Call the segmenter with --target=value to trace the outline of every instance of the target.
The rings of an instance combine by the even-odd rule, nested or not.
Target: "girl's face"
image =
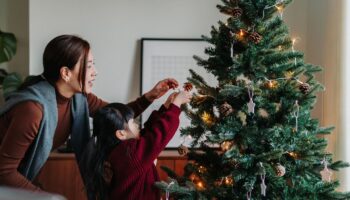
[[[97,73],[96,69],[95,69],[93,56],[91,50],[90,50],[88,54],[86,66],[85,86],[85,93],[89,94],[90,93],[92,92],[93,82],[95,80]],[[75,66],[73,70],[72,76],[72,80],[73,81],[69,82],[70,86],[74,91],[75,92],[81,92],[81,84],[79,80],[79,73],[81,65],[81,59],[80,59]]]
[[[122,130],[117,130],[116,133],[116,137],[121,140],[138,139],[140,138],[140,134],[139,125],[136,123],[135,123],[134,119],[130,119],[128,122],[128,125],[126,129]]]
[[[140,132],[139,125],[133,120],[135,119],[130,119],[128,122],[128,128],[124,131],[126,131],[128,135],[128,139],[139,139],[140,137]]]

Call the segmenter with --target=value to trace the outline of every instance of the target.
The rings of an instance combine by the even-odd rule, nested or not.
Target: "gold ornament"
[[[275,80],[269,80],[265,83],[265,87],[269,89],[276,89],[278,86],[278,82]]]
[[[237,113],[237,114],[239,118],[242,123],[243,127],[244,126],[248,123],[246,122],[247,116],[244,112],[240,111]]]
[[[226,102],[220,106],[220,113],[225,117],[229,115],[233,112],[233,109],[231,105]]]
[[[281,177],[285,175],[286,171],[285,167],[278,163],[275,167],[275,169],[277,176]]]
[[[215,121],[214,119],[209,113],[205,112],[204,112],[201,117],[201,118],[203,121],[207,126],[211,126],[213,125]]]
[[[188,147],[187,147],[182,144],[178,147],[178,153],[182,156],[187,155],[187,154],[189,151]]]
[[[289,80],[293,78],[294,74],[294,72],[292,71],[288,71],[284,73],[285,78]]]
[[[258,110],[259,115],[263,118],[268,118],[269,116],[269,114],[265,109],[261,108]]]
[[[275,107],[276,111],[275,109],[276,112],[280,111],[280,110],[282,106],[282,104],[280,103],[275,103]]]
[[[232,145],[233,147],[233,142],[229,141],[223,141],[225,142],[221,143],[221,146],[220,144],[222,151],[226,151],[230,149],[231,149]]]

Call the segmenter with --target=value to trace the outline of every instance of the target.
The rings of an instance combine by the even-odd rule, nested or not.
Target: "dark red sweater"
[[[146,123],[144,129],[141,130],[141,136],[139,140],[133,139],[124,141],[115,148],[111,153],[109,159],[112,166],[113,173],[113,177],[111,185],[111,189],[110,200],[160,200],[160,192],[154,185],[155,181],[159,181],[159,177],[153,162],[168,143],[174,135],[179,125],[180,108],[173,104],[171,104],[167,110],[163,105],[159,111],[153,111],[153,112]]]

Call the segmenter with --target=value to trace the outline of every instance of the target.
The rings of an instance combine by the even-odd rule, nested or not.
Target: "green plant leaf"
[[[6,76],[3,82],[3,95],[5,98],[6,99],[9,95],[11,93],[17,90],[18,88],[22,83],[23,82],[21,76],[17,73],[10,73],[10,74]]]
[[[12,58],[16,53],[17,45],[17,41],[15,35],[11,33],[8,33],[0,31],[0,63],[6,62],[12,59]]]

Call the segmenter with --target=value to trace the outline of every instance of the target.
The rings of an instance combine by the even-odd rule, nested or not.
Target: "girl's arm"
[[[171,104],[167,110],[163,106],[164,111],[154,111],[151,115],[149,119],[145,124],[145,128],[141,132],[142,135],[139,140],[134,140],[134,153],[136,157],[141,163],[143,167],[151,166],[160,153],[165,147],[175,134],[177,129],[179,125],[179,116],[181,111],[179,107],[173,104]]]
[[[36,136],[39,128],[42,117],[42,108],[40,104],[32,101],[28,101],[19,104],[11,109],[8,113],[7,113],[2,117],[8,117],[10,123],[1,144],[0,149],[0,185],[3,185],[11,187],[23,188],[29,190],[36,191],[40,191],[40,189],[32,184],[28,179],[18,172],[18,168],[20,163],[24,157],[27,150],[29,148]]]

